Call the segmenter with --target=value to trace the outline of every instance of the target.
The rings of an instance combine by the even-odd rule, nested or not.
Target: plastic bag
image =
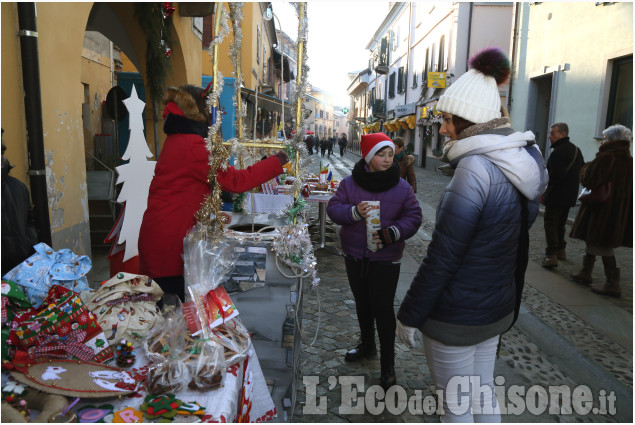
[[[235,247],[238,242],[231,239],[217,240],[211,241],[206,239],[199,222],[188,234],[184,240],[185,283],[188,290],[189,298],[196,311],[196,317],[200,322],[203,339],[210,339],[224,347],[225,364],[229,362],[234,362],[245,356],[251,342],[249,333],[240,320],[234,317],[237,313],[231,314],[234,306],[227,294],[216,294],[215,291],[233,268],[236,260]],[[210,314],[213,310],[218,313]]]
[[[187,334],[187,326],[181,311],[178,299],[172,302],[170,297],[164,300],[164,313],[163,320],[156,323],[144,343],[146,355],[153,361],[149,367],[147,383],[148,393],[155,394],[175,393],[186,387],[190,380],[189,370],[185,362],[189,356],[185,335]]]
[[[223,347],[213,341],[198,339],[190,350],[190,357],[187,363],[190,375],[190,381],[187,387],[191,390],[197,390],[203,392],[210,391],[220,387],[222,381],[225,361]]]
[[[188,234],[184,240],[184,277],[187,290],[187,295],[194,304],[196,308],[203,332],[203,337],[208,339],[210,335],[210,330],[208,316],[205,312],[205,306],[207,294],[218,287],[235,265],[234,242],[223,240],[209,241],[202,237],[204,233],[201,228],[202,224],[198,223]]]
[[[233,318],[218,326],[212,329],[211,339],[224,347],[225,364],[232,364],[244,358],[251,342],[250,336],[248,331],[239,318]]]

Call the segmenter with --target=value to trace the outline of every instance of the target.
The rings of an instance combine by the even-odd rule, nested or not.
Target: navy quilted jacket
[[[534,143],[534,135],[530,132],[521,133],[508,129],[510,134],[481,134],[455,142],[448,152],[448,158],[456,172],[443,194],[437,212],[435,229],[425,257],[399,310],[398,318],[404,325],[419,328],[428,318],[452,324],[476,326],[494,323],[513,312],[515,303],[514,274],[520,230],[520,190],[528,199],[530,225],[534,222],[538,211],[538,197],[546,188],[548,177],[541,153]]]

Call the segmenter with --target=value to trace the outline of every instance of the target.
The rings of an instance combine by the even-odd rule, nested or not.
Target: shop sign
[[[446,73],[444,72],[429,72],[428,75],[428,83],[427,87],[430,88],[445,88],[446,77]]]
[[[416,110],[416,102],[415,102],[404,105],[394,107],[394,113],[396,117],[399,117],[408,115],[415,114]]]

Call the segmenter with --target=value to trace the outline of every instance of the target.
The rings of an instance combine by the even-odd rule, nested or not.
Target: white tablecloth
[[[277,213],[283,211],[288,205],[293,203],[293,195],[277,195],[257,193],[247,193],[244,202],[244,208],[246,212],[251,213],[252,211],[252,205],[255,213]]]

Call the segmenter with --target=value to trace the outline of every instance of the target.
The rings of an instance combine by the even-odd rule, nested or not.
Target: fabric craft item
[[[16,314],[9,337],[18,350],[17,356],[24,360],[30,359],[34,360],[55,358],[60,359],[69,359],[105,363],[114,357],[113,352],[94,314],[87,309],[77,293],[73,291],[58,285],[53,285],[40,307],[24,310]]]
[[[1,341],[2,345],[2,359],[11,360],[15,352],[15,348],[9,340],[10,328],[12,322],[16,311],[33,307],[25,295],[15,282],[2,280],[1,292],[2,294],[1,298],[2,306],[1,310],[2,322],[2,337]]]
[[[384,147],[388,146],[392,148],[393,152],[395,151],[395,147],[393,142],[386,134],[382,133],[371,133],[373,134],[362,135],[361,140],[361,146],[362,156],[368,164],[377,152]]]
[[[179,406],[183,404],[181,400],[176,399],[175,395],[172,394],[168,395],[158,395],[151,394],[146,396],[143,403],[140,408],[144,412],[144,416],[149,419],[156,419],[161,417],[168,419],[174,418],[178,411]]]
[[[86,291],[79,294],[86,305],[96,316],[99,324],[102,328],[108,341],[112,344],[125,339],[138,347],[143,338],[160,317],[156,304],[163,296],[163,292],[157,283],[146,276],[126,273],[121,272],[107,281],[97,291]]]
[[[89,398],[98,398],[117,397],[138,391],[141,386],[140,378],[132,374],[110,366],[91,362],[81,362],[73,360],[47,360],[39,362],[30,363],[25,366],[15,366],[12,375],[16,380],[40,391],[72,397]]]
[[[114,407],[110,404],[105,404],[107,405],[95,406],[89,405],[85,406],[78,410],[77,415],[80,423],[101,423],[112,422],[108,419],[112,418]]]
[[[92,266],[91,260],[86,256],[78,256],[68,249],[55,251],[45,243],[40,243],[34,246],[36,253],[7,273],[3,278],[14,282],[23,288],[29,300],[35,307],[39,307],[53,285],[58,285],[77,292],[90,289],[86,277]]]
[[[115,412],[113,418],[113,423],[139,423],[143,422],[143,412],[130,407],[125,408],[125,409]]]

